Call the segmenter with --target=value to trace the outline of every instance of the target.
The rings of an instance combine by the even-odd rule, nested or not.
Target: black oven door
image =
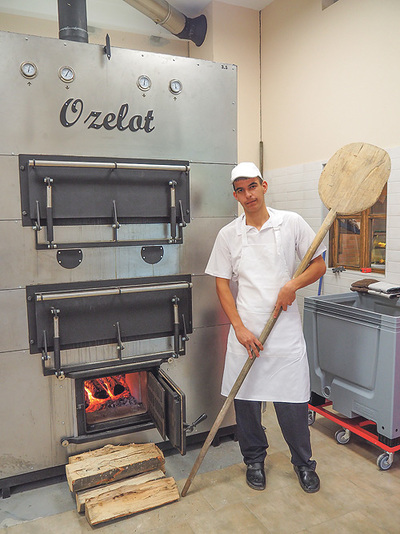
[[[177,449],[182,455],[186,454],[186,435],[184,427],[184,422],[186,419],[186,408],[185,395],[164,371],[158,369],[153,373],[149,373],[148,380],[148,397],[149,409],[152,419],[163,439],[168,439],[172,446]]]

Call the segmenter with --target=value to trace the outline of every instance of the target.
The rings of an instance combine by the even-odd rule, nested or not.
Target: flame
[[[93,412],[103,409],[109,401],[115,401],[122,398],[129,398],[131,395],[127,384],[123,375],[117,375],[115,376],[99,378],[85,381],[84,384],[86,407],[86,413]]]

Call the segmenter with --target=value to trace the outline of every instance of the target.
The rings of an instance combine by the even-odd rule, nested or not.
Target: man
[[[247,358],[257,357],[234,400],[239,445],[246,465],[246,483],[255,490],[266,489],[264,463],[268,442],[261,421],[261,402],[273,402],[280,426],[291,453],[291,460],[303,491],[310,493],[319,491],[320,483],[312,456],[308,423],[308,401],[310,396],[309,371],[300,315],[295,298],[297,290],[316,281],[325,273],[326,268],[322,255],[326,247],[320,246],[306,270],[299,276],[292,280],[296,267],[296,254],[302,259],[316,236],[308,224],[296,213],[267,208],[264,199],[268,187],[255,163],[242,162],[232,170],[231,177],[235,197],[244,209],[243,214],[219,231],[205,272],[216,277],[216,289],[221,304],[231,324],[228,340],[221,395],[228,395]],[[281,307],[281,312],[263,347],[258,339],[272,312],[277,316]],[[237,298],[233,295],[231,281],[237,284]]]

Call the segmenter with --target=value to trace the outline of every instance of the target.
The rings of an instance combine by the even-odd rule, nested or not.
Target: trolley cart
[[[343,294],[304,298],[304,311],[303,326],[309,364],[311,389],[310,409],[325,416],[343,427],[336,439],[340,443],[346,443],[352,431],[385,451],[378,459],[378,466],[382,469],[389,469],[393,461],[393,453],[399,450],[400,440],[400,336],[400,298],[390,299],[379,296],[354,292]],[[332,403],[332,410],[327,411],[328,403]]]
[[[350,442],[351,433],[356,434],[384,451],[377,459],[377,466],[382,470],[388,470],[392,465],[394,457],[394,453],[400,450],[400,443],[394,446],[390,446],[380,441],[377,434],[374,430],[376,427],[376,423],[363,417],[347,418],[328,410],[327,407],[332,406],[332,401],[327,401],[324,405],[315,406],[311,404],[308,405],[309,409],[308,415],[309,417],[309,425],[312,425],[315,421],[316,412],[317,413],[336,423],[343,428],[336,431],[335,436],[337,443],[344,445]]]

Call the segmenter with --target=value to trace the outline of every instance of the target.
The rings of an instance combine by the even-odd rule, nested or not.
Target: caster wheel
[[[387,470],[392,466],[393,460],[390,456],[390,454],[388,453],[382,453],[377,459],[377,466],[382,470]]]
[[[347,430],[343,429],[336,431],[335,436],[336,442],[342,445],[343,445],[347,444],[350,440],[350,432],[346,429]]]
[[[308,424],[310,427],[313,423],[314,424],[316,417],[316,413],[312,410],[308,410]]]

